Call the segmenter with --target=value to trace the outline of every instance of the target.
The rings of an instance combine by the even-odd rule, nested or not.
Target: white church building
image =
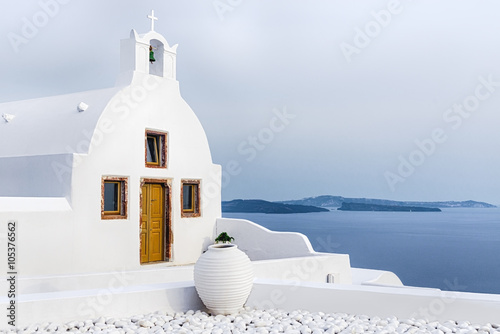
[[[163,262],[177,265],[193,263],[211,240],[214,233],[216,218],[220,217],[220,188],[212,175],[220,175],[220,166],[213,164],[206,136],[198,119],[186,102],[181,97],[175,71],[177,46],[170,47],[162,36],[153,31],[140,36],[133,30],[130,37],[122,42],[121,74],[117,86],[113,88],[2,104],[0,113],[14,118],[0,123],[0,132],[3,144],[0,153],[0,204],[7,220],[18,220],[20,271],[23,275],[41,275],[68,274],[108,270],[110,265],[127,270],[138,269],[149,263]],[[154,45],[157,62],[149,63],[149,45]],[[210,196],[200,197],[209,179]]]
[[[176,75],[176,45],[170,46],[166,39],[155,30],[153,20],[151,30],[143,35],[132,30],[129,37],[121,41],[121,64],[116,86],[111,88],[0,104],[0,248],[4,253],[9,247],[9,226],[15,226],[15,263],[12,267],[5,255],[1,261],[0,309],[5,310],[15,300],[17,325],[51,321],[65,321],[103,316],[124,316],[161,309],[185,310],[203,308],[193,286],[193,265],[220,232],[225,231],[235,238],[235,243],[252,259],[256,280],[247,305],[266,308],[303,309],[385,315],[410,316],[443,294],[437,289],[406,288],[394,273],[382,271],[351,268],[348,255],[316,253],[305,235],[273,232],[248,221],[221,218],[220,166],[213,163],[207,138],[200,121],[181,95]],[[500,313],[499,296],[460,293],[454,296],[454,304],[435,317],[446,319],[459,318],[481,321]],[[7,296],[10,286],[7,278],[16,276],[15,299]],[[0,329],[7,328],[9,319],[0,311]],[[150,62],[150,50],[156,60]]]

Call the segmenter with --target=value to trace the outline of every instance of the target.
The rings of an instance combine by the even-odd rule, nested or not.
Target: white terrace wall
[[[500,295],[455,292],[421,288],[325,284],[309,282],[289,282],[281,281],[277,282],[265,279],[255,281],[251,294],[247,302],[247,306],[254,307],[279,308],[288,311],[300,309],[312,312],[320,312],[329,313],[336,312],[382,318],[395,316],[401,319],[413,318],[444,322],[449,320],[460,321],[467,321],[474,324],[498,323],[500,311]]]
[[[12,220],[16,220],[16,252],[15,269],[19,276],[45,275],[59,273],[66,273],[74,270],[74,257],[75,249],[73,240],[76,220],[66,199],[58,199],[42,198],[42,202],[36,198],[9,198],[5,200],[0,198],[1,203],[7,202],[11,206],[9,211],[0,211],[0,234],[5,237],[0,238],[0,248],[7,250],[7,223]],[[0,269],[5,276],[9,272],[6,261],[0,261]],[[13,207],[22,207],[31,206],[33,211],[29,212],[14,210]],[[51,207],[50,211],[44,210],[41,205]],[[2,279],[0,285],[6,283],[6,279]]]

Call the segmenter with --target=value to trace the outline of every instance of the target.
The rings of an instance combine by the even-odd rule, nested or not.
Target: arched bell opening
[[[164,44],[160,41],[156,39],[152,39],[150,42],[149,59],[149,74],[156,75],[162,77],[164,76]]]

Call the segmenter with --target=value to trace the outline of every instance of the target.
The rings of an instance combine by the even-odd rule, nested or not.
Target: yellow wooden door
[[[162,184],[153,184],[145,183],[142,188],[142,210],[140,240],[141,242],[141,263],[160,261],[164,260],[165,207],[165,190]]]

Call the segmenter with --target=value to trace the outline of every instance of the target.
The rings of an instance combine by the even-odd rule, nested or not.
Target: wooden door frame
[[[143,200],[142,187],[146,184],[161,184],[164,188],[164,222],[164,226],[163,247],[164,251],[163,258],[162,262],[167,262],[171,260],[172,258],[173,231],[171,221],[171,214],[172,210],[171,206],[172,186],[172,179],[141,178],[140,183],[140,201],[139,206],[140,210],[139,215],[139,228],[142,223],[142,210]],[[141,237],[139,232],[139,242]],[[141,249],[141,245],[139,248],[139,254]],[[148,264],[150,263],[140,263],[142,264]]]

